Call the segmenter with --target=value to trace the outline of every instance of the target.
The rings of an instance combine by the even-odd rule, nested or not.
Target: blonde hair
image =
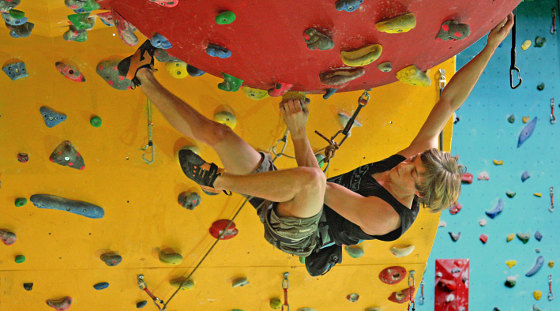
[[[423,204],[433,213],[441,211],[451,206],[459,197],[461,190],[461,180],[462,174],[466,171],[465,167],[457,163],[458,157],[453,157],[447,152],[443,152],[435,148],[432,148],[425,151],[419,155],[425,168],[425,172],[421,174],[421,180],[420,184],[416,185],[420,195],[418,201]]]

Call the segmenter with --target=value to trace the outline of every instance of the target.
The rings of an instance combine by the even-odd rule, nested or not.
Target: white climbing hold
[[[392,247],[390,251],[391,251],[392,254],[398,258],[410,255],[413,251],[414,251],[415,247],[414,245],[407,245],[409,246],[401,247]]]

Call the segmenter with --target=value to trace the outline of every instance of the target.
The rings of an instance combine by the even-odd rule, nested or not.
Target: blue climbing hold
[[[524,127],[519,136],[517,148],[518,146],[518,148],[531,136],[535,129],[537,121],[537,117],[536,117]]]
[[[2,12],[2,17],[6,23],[7,24],[11,26],[19,26],[24,24],[28,21],[28,17],[16,18],[9,13],[8,12],[4,12],[3,14]]]
[[[45,106],[40,107],[40,112],[42,116],[47,127],[51,128],[66,120],[67,116],[63,114],[59,113],[56,112],[49,108]]]
[[[538,231],[536,231],[534,235],[534,236],[537,241],[541,241],[543,237],[543,235]]]
[[[358,9],[359,7],[363,2],[363,0],[338,0],[336,4],[336,8],[339,12],[340,11],[352,12]]]
[[[524,182],[531,177],[530,176],[530,175],[528,171],[524,171],[522,174],[521,178],[522,182]]]
[[[210,43],[206,49],[206,53],[211,56],[214,57],[218,57],[223,59],[231,57],[233,53],[226,48],[218,45],[211,44]]]
[[[543,256],[539,256],[536,261],[535,265],[525,274],[526,277],[530,277],[534,275],[540,270],[543,265],[544,261],[544,257]]]
[[[100,282],[102,283],[98,283],[94,285],[94,287],[96,290],[100,290],[105,289],[109,286],[109,283],[105,282]]]
[[[503,203],[501,199],[500,200],[499,198],[498,203],[492,210],[486,211],[485,210],[486,215],[492,219],[502,212],[503,208],[504,208]]]
[[[187,64],[187,71],[190,76],[197,77],[202,75],[206,73],[205,72],[191,65]]]
[[[96,219],[104,217],[104,212],[103,208],[93,204],[81,201],[72,200],[52,195],[44,194],[35,194],[30,197],[30,200],[36,207],[46,209],[53,209],[58,210],[65,211],[90,218]]]
[[[155,33],[150,40],[152,46],[158,48],[164,49],[168,49],[172,47],[172,45],[168,40],[167,38],[166,38],[162,35],[158,33]]]
[[[16,62],[7,65],[2,68],[3,71],[7,74],[10,79],[15,81],[16,80],[23,78],[28,77],[28,74],[25,65],[25,63],[21,62]]]
[[[328,99],[334,94],[338,91],[337,90],[336,88],[327,88],[325,94],[323,96],[324,99]]]

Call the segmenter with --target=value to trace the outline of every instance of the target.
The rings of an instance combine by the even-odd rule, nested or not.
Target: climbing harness
[[[551,203],[549,209],[549,210],[551,213],[554,212],[554,204],[553,199],[554,191],[554,187],[552,186],[549,188],[550,192],[550,199]]]
[[[440,73],[439,81],[440,97],[440,99],[446,85],[445,69],[439,69],[439,75]],[[439,150],[443,151],[443,130],[442,130],[439,135]]]
[[[556,32],[556,26],[555,22],[556,18],[556,8],[553,7],[552,10],[552,23],[550,32],[551,34],[555,34]]]
[[[410,300],[408,304],[407,310],[411,311],[415,311],[415,304],[414,295],[415,281],[414,277],[415,273],[415,270],[410,270],[409,273],[408,282],[409,290]],[[412,310],[411,308],[412,306]]]
[[[283,311],[289,311],[290,309],[290,307],[288,301],[288,292],[289,282],[288,278],[289,274],[290,273],[286,272],[284,274],[283,272],[283,277],[282,286],[284,294],[284,302],[281,309]]]
[[[551,98],[551,102],[550,104],[551,108],[550,121],[551,124],[555,124],[556,122],[556,118],[554,114],[554,98]]]
[[[151,101],[147,98],[147,109],[148,131],[148,142],[144,148],[141,150],[145,152],[142,156],[143,160],[148,164],[152,164],[154,161],[155,153],[153,141],[153,134],[152,109],[152,105]],[[148,159],[147,156],[150,152],[151,154],[151,159]]]
[[[548,296],[548,300],[551,301],[555,298],[554,297],[552,291],[552,276],[550,273],[548,276],[549,291]]]
[[[420,284],[421,290],[421,295],[419,299],[419,304],[422,305],[424,304],[424,299],[425,301],[424,294],[424,279],[423,277]]]
[[[512,42],[511,55],[510,76],[510,85],[512,89],[515,89],[519,87],[523,81],[521,77],[519,68],[516,65],[516,33],[517,17],[516,10],[513,11],[514,17],[514,24],[512,28]],[[517,72],[517,77],[519,81],[518,81],[517,85],[514,85],[513,78],[514,71],[515,72]]]
[[[326,172],[330,164],[330,160],[334,157],[336,150],[338,150],[346,139],[348,138],[348,135],[354,123],[356,118],[363,107],[367,105],[370,99],[369,91],[372,89],[366,89],[360,96],[358,100],[358,106],[356,110],[348,122],[343,130],[339,130],[336,134],[329,139],[317,131],[314,132],[320,136],[320,137],[326,140],[329,144],[328,146],[318,151],[319,152],[324,150],[325,156],[325,161],[327,165],[324,170]],[[338,144],[335,139],[340,133],[344,136]]]
[[[278,139],[276,143],[272,148],[272,150],[271,150],[275,157],[279,158],[277,157],[285,156],[289,158],[295,158],[295,157],[285,154],[284,152],[287,146],[287,140],[289,132],[289,129],[286,129],[282,138]],[[279,153],[278,151],[277,153],[276,149],[281,143],[282,145],[282,147]]]
[[[139,274],[138,276],[137,274],[137,283],[140,289],[146,292],[150,297],[151,298],[158,309],[159,310],[165,310],[165,305],[161,306],[160,305],[160,304],[164,304],[164,301],[154,295],[149,291],[147,286],[144,280],[144,276],[143,274]]]

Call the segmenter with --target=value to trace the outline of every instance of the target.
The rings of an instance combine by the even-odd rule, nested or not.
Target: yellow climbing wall
[[[97,62],[112,56],[125,57],[135,50],[120,41],[113,28],[97,25],[85,43],[67,42],[61,38],[66,26],[65,16],[72,13],[62,4],[33,4],[25,0],[18,8],[37,26],[29,38],[11,39],[7,29],[0,31],[0,64],[17,59],[26,62],[29,78],[12,81],[4,74],[0,74],[0,227],[17,233],[17,242],[10,246],[0,245],[0,311],[49,310],[45,300],[67,296],[74,298],[72,310],[134,310],[137,301],[149,300],[146,310],[156,310],[149,298],[136,284],[136,274],[143,274],[151,292],[166,301],[174,291],[168,280],[189,274],[215,240],[207,233],[212,221],[232,217],[244,200],[241,196],[205,196],[193,182],[184,177],[175,158],[176,151],[189,142],[172,128],[154,107],[155,162],[149,166],[141,158],[147,141],[146,100],[141,91],[118,91],[108,86],[95,72]],[[405,310],[406,306],[387,301],[391,293],[407,288],[407,279],[396,285],[384,285],[378,278],[379,271],[389,266],[400,265],[415,272],[418,287],[435,237],[439,216],[423,210],[410,230],[396,242],[367,241],[361,244],[366,255],[358,260],[344,254],[343,263],[323,277],[310,277],[298,259],[275,249],[263,240],[263,229],[252,207],[246,204],[235,221],[240,233],[235,239],[219,242],[194,275],[195,289],[180,292],[169,305],[168,310],[269,310],[269,298],[282,298],[282,273],[289,272],[289,301],[291,310],[307,307],[317,310],[361,310],[377,306],[384,311]],[[455,60],[451,59],[427,72],[433,82],[431,87],[414,87],[398,82],[372,90],[371,100],[357,119],[364,126],[356,128],[337,153],[328,172],[329,177],[386,157],[408,145],[438,98],[437,69],[444,68],[449,76],[455,71]],[[156,77],[173,92],[210,118],[224,106],[230,107],[239,120],[235,132],[259,150],[269,150],[284,133],[277,97],[254,102],[241,92],[229,93],[216,89],[221,79],[209,76],[177,80],[168,75],[163,64],[157,64]],[[308,128],[311,143],[315,150],[325,147],[325,141],[312,132],[316,130],[329,137],[342,128],[336,114],[341,111],[353,114],[360,92],[334,94],[327,102],[318,95],[312,95]],[[13,200],[38,193],[50,194],[93,203],[104,208],[105,218],[91,219],[61,211],[38,209],[30,203],[16,208]],[[49,162],[49,154],[64,140],[71,141],[84,158],[86,166],[82,171]],[[85,75],[86,83],[75,83],[57,72],[54,63],[61,60],[73,61]],[[66,121],[52,128],[46,128],[39,111],[43,105],[68,115]],[[188,190],[201,192],[202,202],[193,212],[177,204],[178,194]],[[177,250],[185,258],[180,266],[169,266],[158,262],[158,250],[169,247]],[[124,258],[120,266],[108,267],[98,257],[106,251],[115,251]],[[389,251],[390,247],[413,244],[417,247],[410,256],[395,258]],[[209,161],[220,161],[208,146],[199,145],[201,154]],[[295,166],[295,160],[281,157],[276,163],[281,169]],[[251,284],[232,289],[232,280],[246,276]],[[450,150],[452,125],[450,121],[445,130],[445,149]],[[88,120],[96,114],[104,121],[100,128],[91,127]],[[109,289],[94,291],[93,284],[109,281]],[[17,153],[29,153],[29,163],[17,162]],[[350,293],[360,293],[360,299],[353,303],[345,298]],[[27,256],[24,263],[16,264],[13,257],[20,254]],[[33,291],[25,291],[22,284],[34,282]],[[294,154],[290,143],[285,153]]]

